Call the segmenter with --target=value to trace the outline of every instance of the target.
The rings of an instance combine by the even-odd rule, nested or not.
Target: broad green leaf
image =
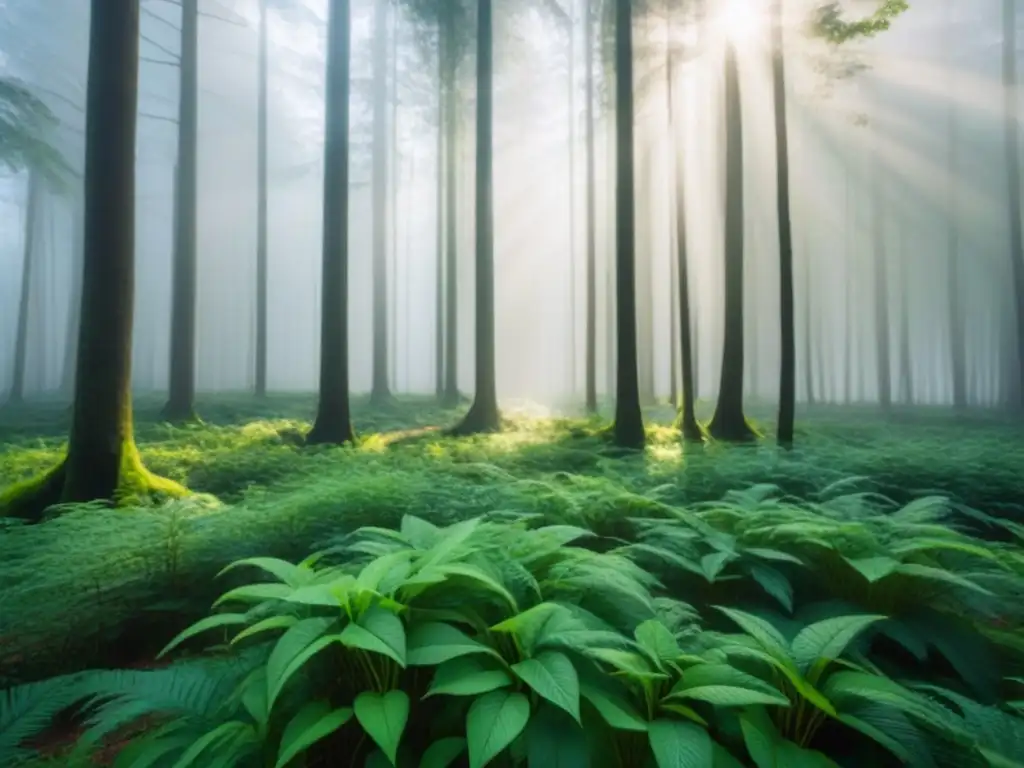
[[[412,547],[418,550],[426,550],[434,546],[440,537],[441,529],[428,521],[416,516],[405,514],[400,523],[400,532],[402,536]]]
[[[581,688],[581,696],[591,703],[608,725],[615,729],[639,732],[645,732],[649,725],[636,711],[628,700],[605,692],[599,689],[583,684]]]
[[[399,744],[408,720],[410,705],[408,696],[404,691],[392,690],[382,694],[370,691],[365,691],[357,696],[353,703],[355,717],[363,729],[391,761],[392,765],[396,764]]]
[[[501,598],[513,612],[518,612],[518,607],[515,599],[511,593],[495,579],[480,568],[469,564],[455,562],[430,567],[428,571],[436,571],[442,574],[448,579],[458,577],[474,585],[482,587],[487,591]]]
[[[272,711],[275,700],[289,678],[310,658],[331,643],[334,637],[322,637],[336,622],[335,618],[315,617],[301,620],[287,630],[277,641],[268,659],[266,667],[267,672],[268,710]]]
[[[391,588],[397,587],[408,575],[411,569],[411,560],[413,553],[409,550],[401,550],[375,558],[369,563],[363,567],[356,579],[356,585],[363,589],[377,591],[384,584]]]
[[[184,752],[173,765],[172,768],[186,768],[199,765],[209,765],[210,755],[203,754],[220,743],[237,736],[242,733],[253,732],[252,726],[238,721],[229,721],[216,727],[194,741]],[[202,755],[203,763],[198,762]]]
[[[421,758],[419,768],[447,768],[466,750],[466,740],[461,737],[450,737],[440,739],[429,746]]]
[[[693,708],[668,699],[663,699],[659,705],[659,710],[678,715],[685,719],[690,720],[706,728],[709,727],[708,722],[696,712]]]
[[[756,640],[764,649],[777,658],[788,658],[786,638],[773,626],[768,622],[761,618],[745,612],[722,606],[715,606],[715,608],[736,623],[747,634]]]
[[[240,567],[255,567],[275,577],[279,581],[293,588],[300,586],[309,580],[313,574],[310,569],[301,567],[278,558],[266,557],[252,557],[233,562],[226,566],[218,573],[216,578],[220,578],[223,574]]]
[[[549,706],[542,706],[540,710],[530,721],[526,731],[527,768],[590,768],[591,764],[586,736],[581,726],[567,717],[563,711]]]
[[[874,725],[855,716],[841,712],[838,716],[839,721],[848,727],[859,732],[888,750],[901,761],[902,765],[912,765],[914,761],[911,754],[904,746]]]
[[[507,747],[524,731],[530,716],[530,704],[526,696],[520,693],[497,690],[484,695],[473,702],[467,714],[466,731],[470,768],[482,768]]]
[[[481,518],[472,518],[449,526],[443,529],[435,542],[425,554],[424,567],[432,567],[438,564],[448,563],[450,559],[478,528],[481,522]]]
[[[742,707],[754,705],[772,705],[788,707],[790,703],[787,697],[780,693],[766,693],[761,691],[726,685],[706,685],[687,689],[672,695],[679,697],[703,701],[718,707]]]
[[[758,583],[765,592],[776,600],[785,608],[787,612],[792,613],[793,607],[793,588],[788,578],[778,570],[764,565],[754,564],[750,570],[752,578]]]
[[[426,695],[446,694],[460,696],[477,695],[512,685],[513,679],[497,660],[487,656],[473,655],[448,660],[437,667],[432,684]]]
[[[348,577],[325,583],[319,583],[306,585],[295,590],[285,598],[290,602],[306,605],[322,606],[334,608],[347,606],[351,589],[354,583],[354,579]]]
[[[803,628],[794,639],[792,645],[792,655],[799,669],[806,671],[819,660],[834,660],[840,658],[850,643],[869,626],[886,618],[882,615],[840,616],[822,620]]]
[[[733,552],[729,551],[723,551],[705,555],[701,559],[700,563],[702,572],[708,582],[714,583],[728,563],[736,559],[737,555]]]
[[[741,730],[750,756],[757,768],[836,768],[836,764],[820,752],[804,749],[781,737],[763,708],[757,707],[746,711],[740,717]]]
[[[894,573],[901,563],[897,560],[884,556],[862,558],[842,558],[852,567],[856,570],[870,583],[874,583]]]
[[[512,670],[532,689],[540,696],[569,714],[578,722],[580,721],[579,704],[580,695],[578,674],[571,660],[563,654],[555,651],[544,651],[534,657],[512,665]]]
[[[339,637],[340,642],[347,647],[356,648],[388,656],[404,668],[406,664],[406,634],[401,619],[392,612],[378,606],[374,606],[358,618],[357,622],[349,624],[341,633]]]
[[[433,666],[457,657],[481,653],[494,656],[498,655],[493,649],[471,638],[459,629],[449,624],[441,622],[427,622],[413,627],[408,637],[407,646],[407,663],[411,666]]]
[[[639,645],[651,654],[654,659],[661,662],[670,661],[675,659],[682,655],[682,651],[676,639],[668,628],[660,621],[656,619],[649,619],[638,625],[634,631],[634,635]]]
[[[709,768],[713,763],[712,741],[707,731],[698,725],[692,723],[673,720],[656,720],[650,724],[648,732],[649,742],[658,768]]]
[[[902,575],[963,588],[988,596],[992,594],[992,592],[963,576],[940,568],[914,563],[903,563],[898,567],[897,572]]]
[[[786,552],[774,549],[753,547],[754,548],[747,548],[743,550],[745,554],[754,556],[762,559],[780,562],[786,562],[798,565],[804,565],[803,561],[798,557]]]
[[[667,676],[653,669],[648,661],[642,656],[633,652],[610,648],[594,648],[589,650],[589,655],[595,659],[609,664],[619,672],[639,680],[644,679],[665,679]]]
[[[230,642],[231,645],[235,645],[245,639],[260,633],[277,629],[286,629],[294,625],[299,620],[296,616],[285,614],[280,615],[273,615],[261,620],[239,632]]]
[[[513,634],[520,639],[520,644],[529,652],[533,651],[544,628],[554,615],[561,613],[566,610],[563,606],[549,602],[538,604],[491,627],[491,631]]]
[[[246,603],[260,603],[272,600],[284,600],[292,593],[292,588],[284,584],[276,583],[261,583],[242,586],[228,591],[219,597],[212,606],[215,608],[226,602],[234,601]]]
[[[672,695],[695,688],[709,686],[726,686],[743,688],[763,693],[768,695],[781,693],[778,689],[766,681],[747,673],[728,664],[714,663],[700,663],[688,668],[683,671],[679,680],[671,690]]]
[[[247,620],[245,614],[231,613],[221,613],[209,616],[195,623],[181,632],[161,650],[157,657],[161,658],[187,640],[201,633],[212,629],[245,624]]]
[[[275,768],[283,768],[293,759],[304,752],[316,742],[332,733],[349,721],[353,715],[353,710],[349,708],[332,709],[328,702],[321,700],[315,700],[309,702],[298,711],[285,727],[282,735]]]

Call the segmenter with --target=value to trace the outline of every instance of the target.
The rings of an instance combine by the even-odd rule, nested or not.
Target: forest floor
[[[626,517],[654,517],[660,510],[744,495],[754,507],[766,498],[813,500],[871,492],[902,506],[922,497],[944,494],[967,509],[1024,522],[1024,445],[1020,426],[995,413],[918,408],[896,410],[884,418],[871,407],[823,406],[802,409],[798,415],[797,448],[780,453],[769,437],[752,446],[680,446],[667,405],[647,410],[649,445],[643,454],[622,454],[601,438],[599,421],[524,412],[506,414],[506,427],[500,434],[458,439],[443,436],[442,428],[456,422],[457,412],[441,410],[425,399],[400,399],[391,408],[373,410],[362,399],[354,402],[354,422],[360,438],[357,447],[307,448],[300,445],[316,404],[313,397],[276,395],[261,401],[245,396],[206,396],[197,404],[202,423],[178,428],[158,422],[160,402],[141,397],[136,404],[137,441],[148,468],[187,485],[198,496],[157,509],[125,510],[81,509],[35,527],[0,519],[0,688],[98,665],[144,663],[179,629],[203,614],[225,585],[212,577],[231,560],[258,555],[300,559],[331,534],[365,525],[395,526],[408,513],[442,524],[494,511],[533,513],[549,521],[574,523],[613,537]],[[39,403],[0,411],[0,486],[15,482],[51,467],[60,457],[67,429],[67,405]],[[754,424],[771,424],[772,409],[753,407],[750,413]],[[710,404],[701,403],[699,416],[710,417]]]

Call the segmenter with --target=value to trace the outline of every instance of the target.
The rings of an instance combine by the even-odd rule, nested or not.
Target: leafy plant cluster
[[[100,672],[9,690],[0,711],[0,758],[28,757],[20,746],[69,703],[85,700],[86,732],[69,761],[83,760],[97,744],[141,720],[147,724],[118,756],[117,766],[538,766],[833,766],[837,765],[1016,766],[1024,750],[1020,671],[1024,555],[1018,545],[983,545],[949,526],[947,504],[926,498],[892,513],[869,494],[844,494],[816,504],[796,505],[761,487],[717,502],[630,521],[632,539],[617,542],[572,525],[543,525],[532,516],[500,512],[443,527],[406,515],[397,530],[371,526],[337,537],[297,564],[270,557],[244,558],[224,570],[260,573],[264,578],[231,588],[216,601],[213,613],[177,635],[163,653],[213,639],[204,656],[160,670]]]

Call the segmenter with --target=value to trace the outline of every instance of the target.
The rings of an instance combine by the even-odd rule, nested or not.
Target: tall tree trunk
[[[372,329],[373,333],[371,403],[378,406],[390,401],[388,345],[388,277],[387,273],[388,241],[388,83],[388,0],[375,0],[374,13],[373,68],[373,146],[372,150],[373,176],[372,253],[373,303]]]
[[[493,431],[500,427],[496,386],[495,322],[495,301],[493,241],[493,37],[492,0],[480,0],[477,9],[477,84],[475,234],[475,391],[472,405],[464,418],[452,431],[459,435]]]
[[[329,0],[326,90],[326,115],[324,173],[320,375],[318,412],[307,442],[337,444],[353,441],[354,437],[351,421],[349,394],[348,329],[348,220],[349,198],[350,26],[350,0]]]
[[[178,149],[177,234],[173,269],[169,394],[163,415],[168,421],[181,422],[194,419],[196,344],[197,247],[198,41],[198,0],[182,0],[182,12]]]
[[[783,0],[774,0],[772,11],[772,71],[776,152],[776,177],[777,217],[779,242],[780,294],[780,378],[777,426],[777,443],[787,449],[793,445],[796,395],[795,316],[794,303],[793,248],[790,197],[789,158],[783,25]]]
[[[444,200],[445,178],[444,174],[445,164],[444,160],[445,150],[444,144],[445,130],[445,70],[443,26],[439,16],[438,27],[438,68],[436,162],[436,208],[435,212],[436,240],[435,326],[435,397],[440,403],[444,393],[444,224],[445,219]]]
[[[1010,253],[1013,278],[1016,316],[1016,388],[1012,398],[1013,408],[1024,408],[1024,238],[1021,220],[1021,198],[1017,79],[1016,0],[1003,0],[1003,68],[1004,122],[1007,168],[1007,200],[1010,225]]]
[[[881,161],[877,128],[872,128],[874,140],[872,163],[872,231],[874,262],[875,342],[878,400],[882,409],[888,412],[892,403],[892,376],[891,367],[889,269],[885,239],[885,192],[883,178],[884,167]]]
[[[596,231],[596,199],[595,194],[596,178],[594,94],[594,44],[593,33],[594,29],[593,0],[584,0],[585,79],[586,99],[585,115],[586,125],[586,192],[586,322],[585,403],[587,412],[592,414],[597,412],[596,358],[597,334]]]
[[[390,265],[389,296],[386,304],[389,308],[389,335],[388,339],[389,359],[389,378],[392,390],[397,390],[398,302],[398,192],[401,179],[401,165],[398,136],[398,56],[399,34],[399,16],[397,5],[393,18],[391,41],[391,71],[389,99],[391,108],[388,152],[391,162],[389,173],[390,249]]]
[[[70,286],[63,366],[62,373],[61,393],[69,397],[73,394],[78,351],[77,346],[81,307],[82,280],[84,237],[84,198],[77,196],[73,206],[72,225]]]
[[[803,329],[804,353],[803,369],[807,404],[814,405],[816,401],[814,366],[815,360],[814,355],[812,305],[813,299],[812,257],[805,233],[802,239],[802,249],[804,261],[803,298],[802,304],[804,313]]]
[[[23,401],[25,390],[26,368],[28,344],[28,325],[34,267],[36,236],[39,226],[39,205],[41,201],[42,188],[38,172],[29,171],[26,189],[26,200],[24,222],[23,253],[23,264],[19,299],[13,367],[13,375],[9,399],[13,404]]]
[[[569,325],[568,368],[569,394],[571,399],[576,396],[577,364],[577,310],[576,287],[576,232],[575,227],[576,205],[576,182],[575,86],[575,9],[571,0],[570,5],[568,27],[568,72],[567,77],[568,95],[568,134],[567,139],[568,161],[568,210],[569,260],[568,265],[570,318]]]
[[[615,0],[615,34],[616,156],[616,327],[617,347],[614,440],[621,447],[640,449],[645,445],[645,434],[640,403],[637,339],[635,217],[633,74],[632,33],[632,0]]]
[[[844,204],[843,247],[844,298],[843,311],[844,315],[843,360],[843,400],[847,405],[853,401],[852,391],[854,355],[853,350],[854,322],[853,301],[854,261],[853,236],[855,231],[851,189],[852,185],[851,158],[847,160],[845,171],[844,192]]]
[[[667,105],[670,155],[675,157],[674,170],[676,258],[672,262],[676,286],[675,296],[678,300],[678,327],[673,322],[673,382],[675,374],[675,359],[678,352],[681,369],[682,388],[678,406],[679,410],[678,421],[684,440],[702,441],[702,433],[696,419],[695,408],[689,275],[688,258],[684,141],[679,135],[683,132],[677,122],[678,114],[674,107],[676,96],[675,90],[673,44],[670,38],[667,42],[666,69]]]
[[[961,285],[959,263],[959,202],[957,193],[959,164],[958,149],[959,134],[955,96],[958,95],[957,83],[955,79],[950,90],[952,97],[947,109],[947,130],[949,146],[949,176],[947,186],[947,290],[952,398],[953,406],[959,410],[967,407],[967,376],[966,343],[964,331],[964,318],[961,302]],[[947,55],[952,55],[956,44],[954,7],[952,1],[946,3],[947,13]]]
[[[265,397],[267,390],[268,352],[268,200],[267,177],[268,143],[267,129],[268,109],[268,11],[267,0],[260,0],[260,16],[258,66],[257,164],[257,235],[256,258],[256,325],[255,392],[258,397]]]
[[[446,157],[446,182],[447,188],[445,209],[446,223],[446,257],[445,324],[446,328],[445,353],[445,378],[442,404],[447,407],[454,407],[459,403],[458,370],[458,241],[457,219],[458,199],[458,127],[457,114],[458,96],[455,12],[455,0],[439,0],[441,7],[442,38],[444,57],[446,97],[445,103]]]
[[[900,302],[900,368],[899,391],[900,402],[904,405],[912,405],[914,401],[914,383],[912,349],[910,329],[910,311],[909,302],[912,285],[909,275],[910,271],[907,261],[908,257],[906,231],[906,223],[900,225],[900,241],[899,258],[902,294]]]
[[[743,414],[744,363],[744,206],[742,117],[736,53],[732,44],[726,45],[725,60],[726,172],[724,344],[718,398],[714,415],[708,427],[709,434],[716,439],[732,441],[746,441],[756,437]]]

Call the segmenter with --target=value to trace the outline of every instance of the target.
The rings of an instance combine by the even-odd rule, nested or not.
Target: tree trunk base
[[[447,434],[454,437],[493,433],[501,431],[501,417],[496,405],[484,405],[474,402],[470,409],[459,423],[447,430]]]
[[[31,523],[42,522],[50,509],[59,504],[104,501],[115,507],[149,506],[190,495],[190,491],[175,481],[153,474],[144,466],[134,441],[129,440],[123,447],[116,487],[99,497],[85,486],[77,487],[73,477],[69,483],[66,459],[53,469],[41,475],[16,484],[0,494],[0,516],[21,518]]]
[[[459,406],[463,401],[463,397],[458,390],[446,390],[439,399],[439,404],[444,408],[454,408]]]
[[[723,416],[716,412],[707,428],[709,436],[716,440],[727,442],[733,442],[742,443],[755,441],[759,436],[742,414],[734,416]]]
[[[692,413],[687,415],[680,410],[675,421],[673,426],[681,432],[682,439],[686,442],[701,443],[705,440],[705,435],[703,430]]]
[[[391,409],[397,406],[397,400],[388,388],[372,390],[369,397],[369,403],[372,408]]]
[[[201,424],[202,422],[191,405],[178,404],[170,400],[161,411],[160,417],[162,421],[174,425]]]
[[[305,436],[305,444],[310,446],[317,445],[342,445],[355,443],[355,434],[350,422],[344,421],[338,424],[333,423],[329,424],[318,418],[310,432]]]

